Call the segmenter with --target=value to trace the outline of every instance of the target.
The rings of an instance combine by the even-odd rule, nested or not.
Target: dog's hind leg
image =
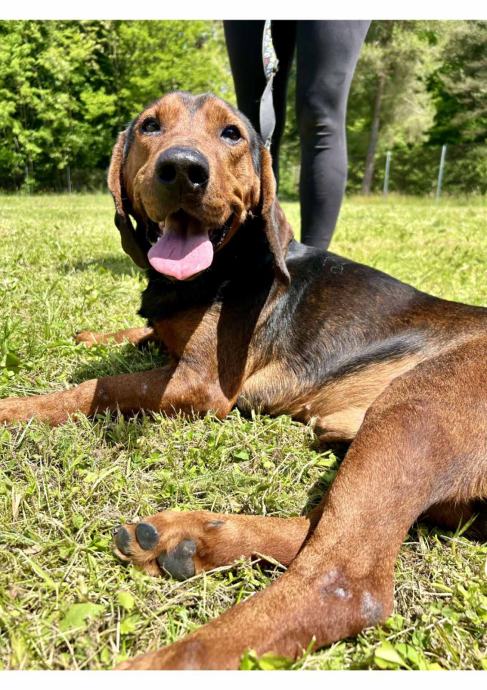
[[[155,340],[153,329],[148,327],[123,329],[115,332],[106,333],[87,331],[81,331],[75,334],[75,342],[82,343],[88,347],[98,344],[121,343],[130,343],[139,347],[142,347],[150,342]]]
[[[403,540],[411,524],[432,505],[449,501],[467,501],[487,496],[487,436],[486,432],[487,388],[487,342],[478,340],[422,364],[394,381],[371,407],[322,505],[323,514],[314,531],[285,574],[264,591],[252,597],[173,645],[122,664],[122,668],[145,669],[170,668],[236,668],[244,651],[250,648],[260,655],[268,651],[295,658],[311,644],[318,647],[356,634],[364,628],[384,621],[392,612],[394,563]]]

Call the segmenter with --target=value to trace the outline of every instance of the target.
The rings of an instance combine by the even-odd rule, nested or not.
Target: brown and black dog
[[[147,269],[148,282],[140,311],[150,326],[109,335],[83,333],[78,340],[88,342],[155,339],[167,348],[173,361],[161,369],[88,381],[68,391],[0,402],[0,421],[26,420],[34,416],[57,425],[77,411],[89,415],[103,410],[214,413],[223,417],[234,407],[288,415],[313,426],[322,442],[352,442],[334,483],[318,507],[307,517],[284,518],[168,511],[117,529],[114,539],[118,555],[153,574],[168,572],[180,580],[254,554],[264,554],[290,567],[273,585],[175,644],[121,665],[130,669],[236,668],[245,649],[296,657],[313,641],[318,648],[386,620],[393,607],[393,572],[396,555],[411,524],[424,512],[451,527],[474,513],[487,495],[487,310],[433,298],[378,271],[296,242],[277,201],[270,157],[245,117],[215,96],[172,93],[151,105],[121,134],[114,149],[109,176],[123,246],[137,264]]]

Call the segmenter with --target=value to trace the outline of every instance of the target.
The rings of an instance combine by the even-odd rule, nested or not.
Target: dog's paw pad
[[[140,547],[144,550],[150,550],[154,548],[157,544],[159,540],[159,535],[157,529],[151,524],[142,522],[136,525],[135,531],[135,535],[138,543]]]
[[[131,537],[129,532],[124,526],[119,526],[114,532],[114,538],[115,544],[118,550],[124,555],[129,556],[131,552],[130,547]]]
[[[195,570],[194,557],[197,551],[196,542],[190,539],[187,539],[180,542],[175,548],[170,551],[163,553],[158,556],[157,561],[160,567],[176,579],[182,581],[194,576]]]

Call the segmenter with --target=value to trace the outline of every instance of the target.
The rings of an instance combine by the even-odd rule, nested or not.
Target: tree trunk
[[[374,171],[375,155],[378,141],[380,121],[380,113],[385,80],[385,76],[379,73],[376,92],[375,96],[373,113],[371,130],[365,165],[365,170],[362,185],[362,194],[366,195],[370,194],[372,185]]]

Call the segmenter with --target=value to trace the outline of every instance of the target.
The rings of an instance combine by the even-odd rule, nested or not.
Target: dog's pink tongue
[[[208,231],[204,230],[198,222],[191,220],[187,223],[183,223],[175,214],[166,219],[162,235],[156,244],[152,246],[148,253],[149,262],[155,270],[165,275],[181,280],[189,278],[210,266],[213,259],[213,246],[208,236]]]

